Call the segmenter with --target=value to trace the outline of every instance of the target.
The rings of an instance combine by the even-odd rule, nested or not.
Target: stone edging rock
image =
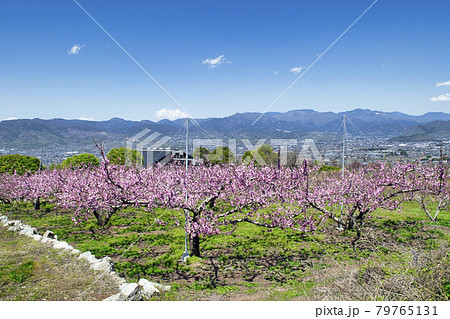
[[[143,300],[144,297],[149,298],[158,295],[162,292],[168,291],[171,287],[151,282],[145,279],[140,279],[138,283],[128,283],[122,278],[118,276],[114,269],[114,265],[110,257],[105,257],[101,259],[97,259],[89,250],[83,253],[79,250],[75,249],[66,242],[57,240],[57,235],[50,231],[48,229],[42,236],[38,234],[37,230],[29,225],[25,224],[18,220],[13,220],[9,221],[7,216],[0,214],[0,223],[7,227],[9,231],[18,232],[23,235],[33,238],[35,240],[48,245],[55,249],[62,249],[74,255],[78,255],[78,260],[85,260],[90,263],[90,267],[94,270],[101,271],[105,274],[113,277],[113,278],[120,286],[118,293],[107,298],[103,301],[132,301]]]

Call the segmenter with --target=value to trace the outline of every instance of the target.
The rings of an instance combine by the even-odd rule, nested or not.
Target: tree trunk
[[[200,240],[199,236],[195,236],[191,235],[189,236],[190,248],[190,255],[193,256],[200,257]]]
[[[189,238],[190,256],[193,256],[200,257],[200,239],[198,235],[189,234]],[[198,219],[200,215],[201,214],[194,210],[192,218],[192,222],[198,222]],[[188,220],[188,227],[192,226],[190,225],[191,221]]]
[[[40,209],[41,205],[40,201],[40,197],[37,197],[34,202],[34,207],[35,211],[38,211]]]
[[[113,214],[115,213],[115,209],[111,212],[104,212],[101,210],[99,214],[95,209],[93,212],[93,213],[97,220],[97,223],[100,227],[105,228]]]
[[[357,235],[353,241],[352,242],[353,251],[356,252],[356,243],[361,237],[361,233],[359,228],[356,228]]]
[[[345,229],[350,230],[352,230],[354,227],[354,221],[352,217],[351,219],[350,215],[347,220],[347,222],[345,226]]]

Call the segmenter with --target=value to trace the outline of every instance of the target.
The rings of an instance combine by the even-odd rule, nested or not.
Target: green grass
[[[372,215],[376,218],[387,219],[393,221],[418,221],[431,222],[426,215],[422,210],[417,202],[413,201],[409,202],[403,202],[400,210],[389,211],[389,210],[378,210]],[[450,223],[450,211],[441,211],[437,218],[438,223]],[[434,212],[436,208],[436,204],[430,206],[431,212]]]
[[[22,283],[26,280],[31,277],[33,270],[34,267],[35,269],[36,263],[32,261],[26,261],[28,262],[21,263],[16,269],[12,270],[7,274],[6,278],[11,280],[14,282],[18,283]]]
[[[0,212],[7,214],[11,211],[10,219],[19,219],[37,228],[41,233],[47,229],[54,231],[60,239],[83,251],[89,250],[98,258],[108,255],[115,261],[116,271],[124,275],[128,281],[137,281],[140,277],[173,285],[174,289],[159,298],[165,300],[202,300],[210,298],[228,299],[238,296],[245,299],[270,300],[312,299],[323,296],[316,292],[315,287],[335,285],[339,280],[339,276],[333,274],[349,267],[341,276],[354,276],[366,262],[381,263],[396,270],[388,270],[389,274],[397,275],[405,270],[410,262],[405,256],[405,251],[409,252],[413,248],[427,254],[442,249],[448,249],[450,222],[450,212],[441,212],[436,223],[431,225],[417,203],[403,203],[403,210],[391,212],[381,210],[374,213],[373,218],[366,221],[364,232],[371,230],[376,232],[370,241],[362,236],[355,251],[351,243],[357,234],[353,229],[336,233],[334,224],[326,221],[315,234],[306,235],[290,230],[266,229],[247,223],[239,224],[231,235],[220,235],[202,238],[201,245],[202,257],[190,257],[186,264],[179,262],[184,249],[184,213],[176,210],[168,211],[160,209],[150,212],[133,208],[124,209],[113,216],[107,229],[100,229],[92,217],[74,226],[71,213],[47,207],[44,211],[35,212],[30,204],[16,204],[13,210],[10,205],[0,206]],[[16,271],[19,279],[22,273],[24,280],[28,280],[26,269],[30,269],[31,277],[37,264],[23,268],[6,269],[0,268],[0,274],[5,278],[10,271]],[[372,298],[393,298],[381,292]],[[447,291],[450,283],[442,281],[442,291]],[[155,219],[163,215],[163,224],[155,223]],[[327,289],[334,292],[334,298],[341,298],[337,290]],[[348,298],[356,298],[344,292],[339,291]],[[410,272],[410,276],[418,276],[416,272]],[[182,225],[177,226],[176,219]]]

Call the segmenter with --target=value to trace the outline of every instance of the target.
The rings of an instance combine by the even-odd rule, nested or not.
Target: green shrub
[[[75,155],[66,159],[61,163],[61,167],[64,168],[71,168],[84,167],[99,166],[100,162],[99,161],[95,156],[94,154],[84,153],[83,154]]]
[[[333,166],[327,165],[322,165],[319,170],[319,171],[323,172],[332,171],[336,171],[341,169],[341,168]]]
[[[243,163],[247,165],[250,164],[252,160],[256,160],[253,163],[258,166],[263,164],[270,165],[274,165],[278,163],[278,156],[273,149],[271,145],[267,144],[263,144],[257,148],[252,151],[246,151],[243,156],[242,159]],[[260,162],[261,158],[264,162],[265,163]]]
[[[125,163],[125,159],[127,162],[134,163],[140,163],[142,158],[140,153],[136,150],[127,149],[123,147],[119,147],[121,148],[114,148],[109,151],[107,155],[107,159],[109,160],[111,164],[122,165],[126,164]]]
[[[213,164],[224,164],[231,163],[235,161],[235,156],[228,147],[219,146],[211,152],[208,156],[208,160]]]
[[[40,167],[43,168],[39,159],[34,157],[16,154],[14,155],[8,155],[0,156],[0,173],[10,173],[12,174],[16,173],[22,175],[28,172],[33,173],[39,170]]]

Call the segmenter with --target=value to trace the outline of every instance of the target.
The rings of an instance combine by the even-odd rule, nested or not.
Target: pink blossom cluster
[[[100,167],[53,170],[46,170],[34,175],[21,175],[0,174],[0,200],[7,203],[16,200],[32,200],[39,198],[56,203],[59,207],[73,211],[73,220],[77,222],[93,215],[105,226],[116,211],[131,206],[146,209],[150,211],[160,208],[176,209],[187,211],[186,231],[193,236],[218,234],[223,231],[230,232],[230,226],[245,222],[269,228],[293,229],[312,233],[323,218],[328,218],[345,227],[350,228],[368,218],[377,209],[398,209],[402,201],[416,199],[418,194],[448,201],[449,192],[448,173],[442,165],[422,165],[415,163],[378,163],[353,171],[345,171],[343,178],[340,173],[320,172],[316,166],[305,165],[294,168],[283,167],[232,165],[198,166],[190,167],[188,171],[182,166],[174,165],[146,168],[109,164],[106,158]]]

